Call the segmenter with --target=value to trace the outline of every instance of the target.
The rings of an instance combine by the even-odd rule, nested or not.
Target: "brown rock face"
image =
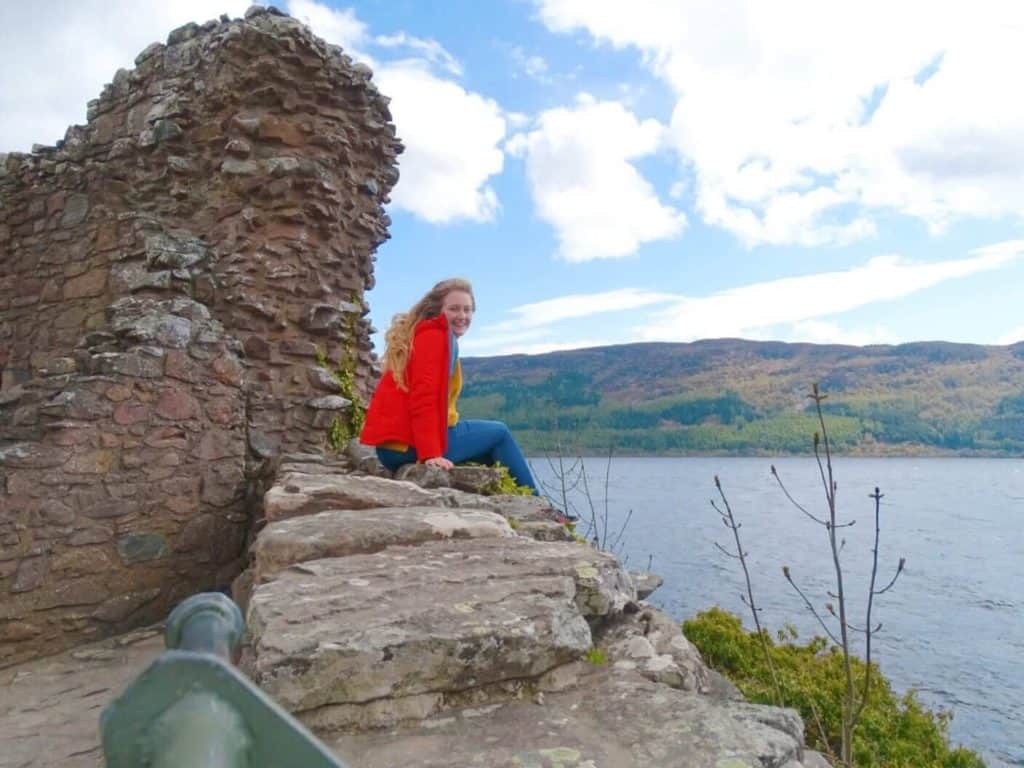
[[[164,616],[174,602],[198,590],[225,584],[235,575],[252,513],[246,500],[260,461],[280,452],[323,448],[323,415],[308,403],[325,394],[316,370],[318,352],[354,373],[356,396],[368,396],[374,367],[363,292],[372,285],[373,252],[387,237],[386,195],[397,178],[398,143],[386,104],[366,72],[292,18],[257,8],[246,19],[185,26],[139,55],[134,71],[120,71],[89,108],[87,125],[71,127],[58,147],[0,156],[0,667]]]

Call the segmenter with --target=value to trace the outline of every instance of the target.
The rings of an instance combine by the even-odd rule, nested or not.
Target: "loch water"
[[[872,616],[884,625],[873,641],[875,658],[898,692],[915,689],[928,707],[952,710],[951,740],[980,752],[991,768],[1024,765],[1024,460],[959,458],[835,458],[839,520],[856,520],[856,524],[841,531],[846,586],[857,623],[862,624],[874,533],[874,503],[869,497],[877,485],[882,494],[878,585],[888,583],[901,556],[907,558],[906,570],[892,590],[876,599]],[[827,515],[819,469],[813,458],[699,458],[613,458],[607,472],[608,528],[616,533],[632,510],[619,551],[630,569],[644,570],[649,564],[666,582],[649,600],[680,620],[716,604],[739,615],[750,625],[749,611],[739,598],[744,586],[740,565],[717,550],[715,542],[731,549],[731,535],[709,502],[716,494],[712,478],[718,475],[741,528],[763,624],[773,630],[792,623],[804,639],[822,631],[781,573],[784,564],[821,609],[834,576],[826,531],[788,502],[769,470],[773,463],[791,494],[813,514]],[[604,515],[606,458],[586,459],[591,495],[599,515]],[[542,457],[530,461],[540,481],[553,481],[553,466]],[[577,497],[586,517],[590,514],[585,502]]]

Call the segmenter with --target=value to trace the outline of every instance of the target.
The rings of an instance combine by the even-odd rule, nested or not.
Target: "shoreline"
[[[895,452],[891,453],[875,452],[831,453],[832,459],[865,458],[942,459],[991,459],[1024,460],[1024,455],[1017,455],[998,452],[951,452]],[[792,453],[780,452],[750,453],[736,453],[724,451],[720,452],[640,453],[626,452],[613,454],[611,459],[632,458],[778,458],[814,458],[815,454],[811,452]],[[572,452],[562,454],[563,458],[582,456],[582,458],[608,460],[608,454]],[[545,454],[526,447],[522,452],[530,459],[546,459]],[[553,452],[549,454],[552,458],[559,454]]]

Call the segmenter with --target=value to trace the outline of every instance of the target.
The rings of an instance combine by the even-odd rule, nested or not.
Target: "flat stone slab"
[[[507,537],[516,535],[505,518],[493,512],[483,510],[428,507],[391,507],[368,510],[333,510],[274,522],[262,530],[250,551],[253,559],[254,583],[262,583],[289,566],[307,561],[358,554],[370,554],[394,545],[414,545],[433,540]]]
[[[242,665],[258,684],[290,711],[302,712],[330,705],[368,704],[382,699],[464,691],[506,681],[537,677],[582,655],[592,644],[587,619],[617,613],[636,596],[628,576],[614,557],[574,543],[538,542],[517,536],[456,541],[430,541],[414,547],[391,547],[378,553],[312,561],[280,571],[273,581],[254,587],[247,612],[251,641]]]
[[[279,476],[274,486],[264,495],[264,513],[268,522],[335,509],[365,509],[389,507],[426,506],[450,506],[439,495],[409,482],[403,482],[368,476],[358,476],[339,474],[313,474],[289,472]]]
[[[598,768],[802,768],[803,723],[794,711],[715,699],[653,683],[633,673],[593,666],[575,688],[522,700],[452,711],[414,724],[375,731],[332,735],[327,742],[350,765],[366,768],[392,768],[399,765],[414,768]]]
[[[99,735],[99,719],[102,708],[113,699],[164,650],[162,629],[140,630],[79,648],[54,656],[29,662],[0,671],[0,765],[22,768],[94,768],[104,764]]]
[[[413,483],[365,475],[357,475],[287,471],[281,473],[264,496],[264,514],[267,521],[271,522],[333,510],[360,510],[401,507],[437,507],[490,510],[509,520],[513,528],[536,539],[550,541],[567,541],[572,539],[571,531],[555,520],[555,510],[544,498],[517,496],[484,496],[448,488],[427,489]]]

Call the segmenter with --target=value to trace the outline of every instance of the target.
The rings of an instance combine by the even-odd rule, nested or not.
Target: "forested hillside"
[[[947,454],[1024,455],[1024,343],[1000,347],[933,342],[862,347],[711,339],[687,344],[635,344],[532,355],[464,359],[467,383],[459,407],[464,417],[506,420],[528,452],[551,450],[560,440],[574,451],[605,453],[612,446],[617,454],[800,453],[809,451],[816,424],[806,395],[814,381],[829,395],[825,405],[830,433],[840,452],[878,455]]]

